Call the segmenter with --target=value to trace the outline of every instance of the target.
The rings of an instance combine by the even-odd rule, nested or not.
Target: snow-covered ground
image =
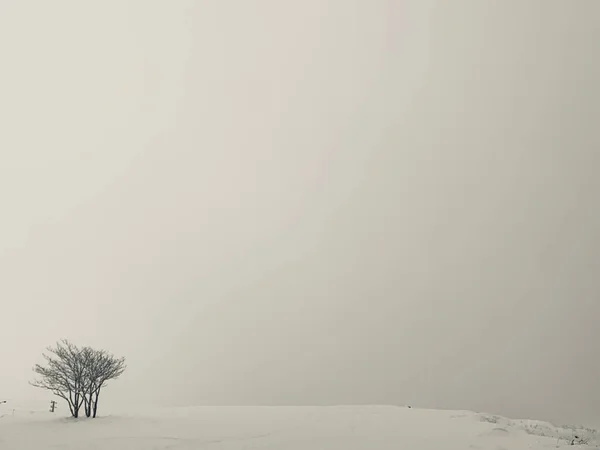
[[[111,415],[94,420],[58,418],[56,414],[19,410],[3,409],[4,416],[0,418],[0,450],[80,449],[97,450],[223,449],[324,450],[376,450],[389,449],[458,450],[477,449],[481,450],[569,448],[576,435],[589,443],[578,448],[596,447],[595,431],[557,428],[545,422],[512,420],[495,416],[459,411],[439,411],[380,406],[349,406],[344,407],[207,407],[170,409]]]

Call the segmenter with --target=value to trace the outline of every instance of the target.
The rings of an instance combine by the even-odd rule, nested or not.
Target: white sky
[[[300,404],[385,403],[478,410],[574,423],[600,419],[599,360],[600,169],[600,1],[386,0],[201,0],[7,1],[0,2],[0,356],[0,397],[46,398],[26,384],[43,348],[61,338],[102,347],[129,358],[129,372],[107,392],[107,401],[171,404]]]

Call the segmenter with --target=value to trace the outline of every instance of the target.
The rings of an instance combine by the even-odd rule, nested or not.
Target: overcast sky
[[[0,395],[17,401],[50,399],[27,384],[44,348],[61,338],[108,349],[129,359],[128,373],[107,391],[106,401],[163,404],[324,404],[379,403],[476,410],[566,422],[587,422],[600,418],[600,174],[600,1],[382,0],[150,0],[56,1],[9,0],[0,2]]]

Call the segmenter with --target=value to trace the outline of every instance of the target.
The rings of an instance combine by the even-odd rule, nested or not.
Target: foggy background
[[[128,357],[129,371],[106,391],[105,405],[295,404],[393,404],[486,411],[512,416],[587,423],[600,419],[599,299],[600,237],[600,124],[600,1],[316,0],[41,1],[16,0],[0,2],[0,395],[15,403],[36,400],[45,406],[50,396],[27,385],[44,348],[62,337]]]

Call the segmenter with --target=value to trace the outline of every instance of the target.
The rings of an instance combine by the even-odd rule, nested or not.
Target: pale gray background
[[[385,403],[478,410],[566,422],[590,422],[600,417],[599,301],[600,228],[600,1],[246,0],[33,1],[5,0],[0,3],[0,303],[0,394],[16,401],[48,398],[27,385],[42,348],[63,336],[128,356],[130,370],[104,397],[108,404],[312,404]]]

